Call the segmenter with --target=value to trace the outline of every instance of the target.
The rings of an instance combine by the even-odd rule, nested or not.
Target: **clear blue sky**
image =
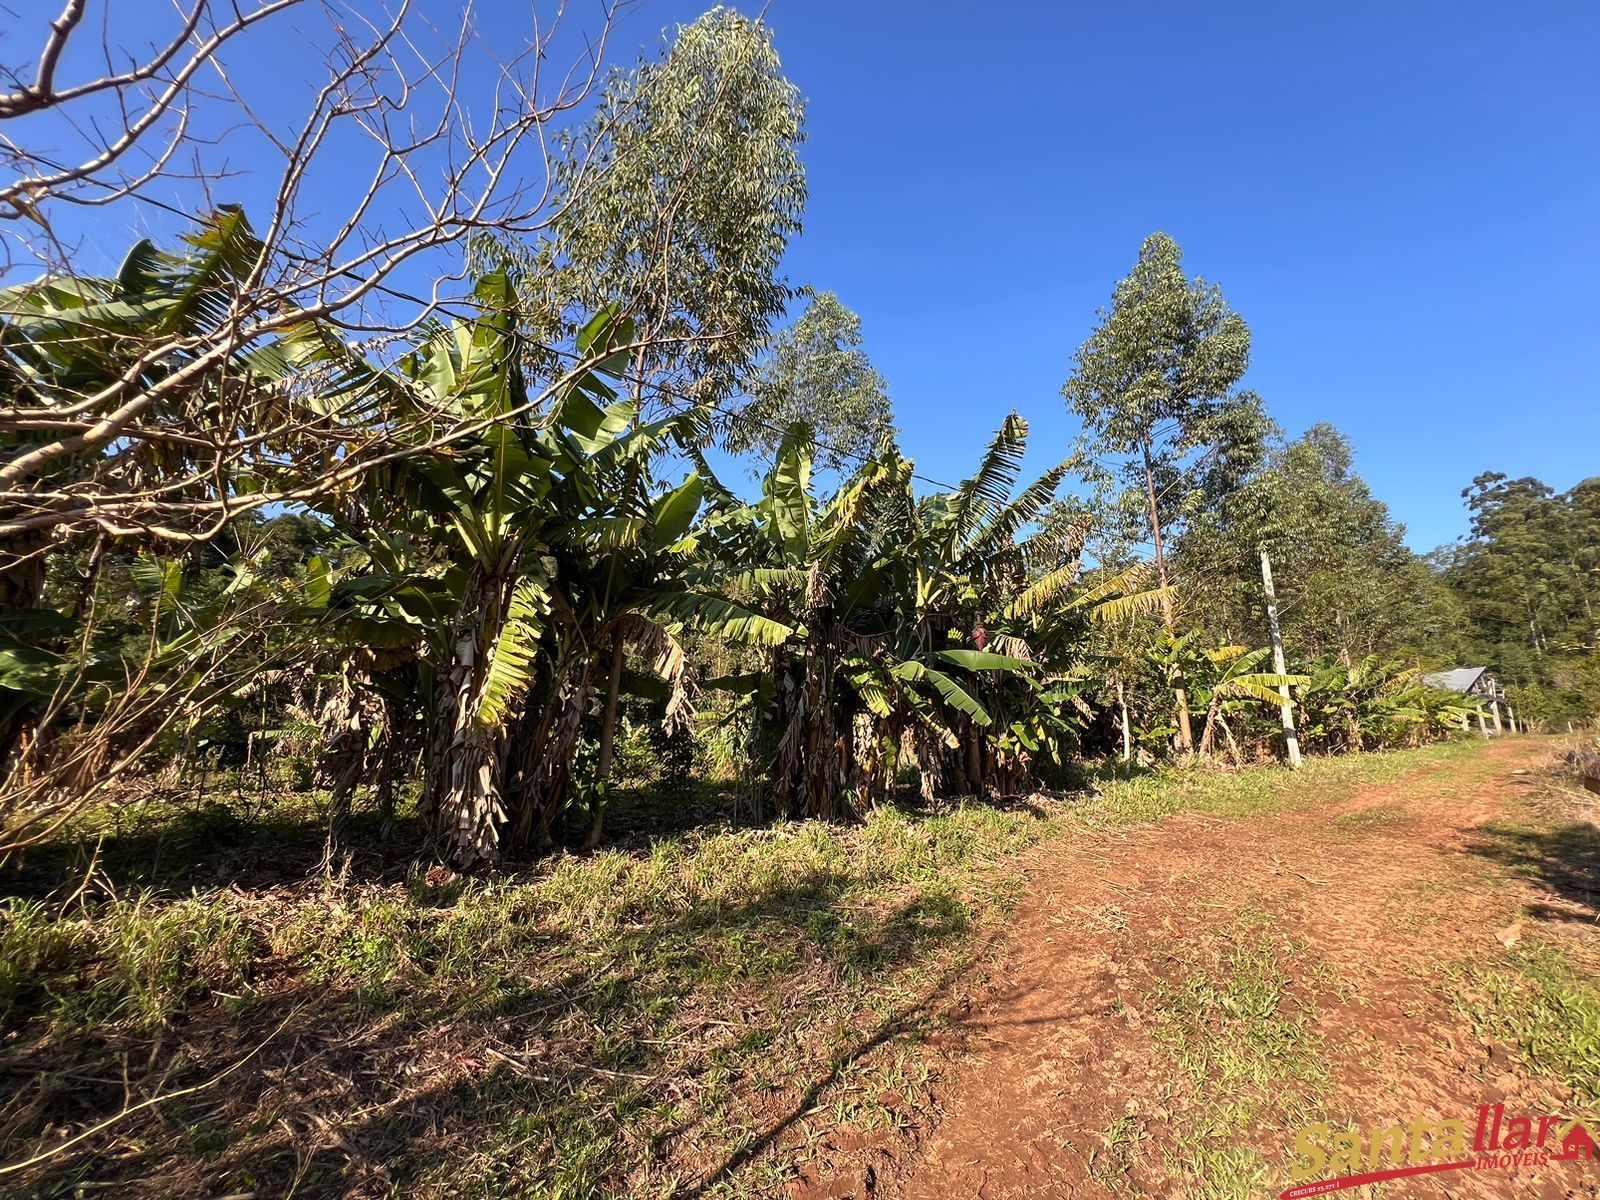
[[[1075,351],[1148,232],[1165,229],[1185,248],[1187,268],[1218,282],[1255,334],[1250,384],[1291,434],[1328,419],[1353,437],[1361,470],[1423,551],[1466,530],[1459,492],[1483,469],[1535,475],[1562,489],[1600,468],[1600,3],[1178,3],[893,4],[775,0],[768,12],[787,71],[809,98],[810,201],[804,234],[789,259],[794,278],[834,290],[862,315],[869,351],[890,382],[908,452],[935,478],[959,479],[1005,410],[1014,406],[1031,421],[1036,465],[1060,454],[1077,430],[1057,395]]]
[[[1184,247],[1188,269],[1218,282],[1255,332],[1251,385],[1290,434],[1329,419],[1354,439],[1358,466],[1423,551],[1466,530],[1459,493],[1480,470],[1536,475],[1559,489],[1600,471],[1600,64],[1600,3],[1589,0],[1298,3],[1275,0],[1202,4],[1165,0],[988,5],[830,0],[772,0],[767,10],[787,72],[808,98],[810,205],[787,265],[792,280],[835,291],[862,316],[869,352],[889,381],[908,453],[933,478],[960,479],[1010,407],[1032,422],[1034,468],[1064,455],[1077,430],[1058,396],[1073,354],[1148,233],[1164,229]],[[694,18],[705,3],[642,0],[612,44],[613,62],[658,45],[661,28]],[[317,64],[302,42],[259,44],[247,67],[300,88]],[[479,5],[498,46],[526,29],[525,6]],[[125,247],[123,230],[87,228],[89,251]],[[136,28],[154,12],[120,7]],[[440,14],[460,11],[454,0],[426,0]],[[570,21],[593,11],[573,0]]]

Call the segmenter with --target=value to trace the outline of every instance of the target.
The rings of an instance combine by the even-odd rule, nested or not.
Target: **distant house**
[[[1498,694],[1498,687],[1486,667],[1463,667],[1425,674],[1421,681],[1428,686],[1465,694],[1482,695],[1486,697]]]
[[[1513,732],[1517,731],[1517,720],[1504,691],[1486,667],[1462,667],[1453,669],[1425,674],[1421,682],[1431,687],[1483,698],[1488,704],[1493,724],[1493,733],[1503,732],[1500,707],[1504,704]],[[1479,728],[1487,735],[1489,731],[1481,713],[1478,718]]]

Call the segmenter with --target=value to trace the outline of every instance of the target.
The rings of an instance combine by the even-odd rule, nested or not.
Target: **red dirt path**
[[[875,1167],[801,1182],[796,1195],[904,1199],[1234,1195],[1214,1161],[1194,1158],[1194,1139],[1234,1099],[1248,1103],[1231,1141],[1255,1146],[1268,1164],[1252,1191],[1269,1196],[1288,1186],[1293,1128],[1313,1109],[1338,1128],[1404,1124],[1419,1114],[1470,1119],[1477,1105],[1504,1100],[1513,1111],[1564,1112],[1570,1107],[1556,1082],[1528,1077],[1508,1048],[1485,1043],[1440,987],[1443,966],[1505,953],[1497,937],[1527,894],[1473,849],[1478,825],[1497,816],[1552,749],[1548,741],[1506,739],[1469,758],[1431,765],[1336,804],[1245,820],[1188,815],[1091,838],[1057,838],[1029,852],[1030,885],[991,977],[1001,984],[965,1021],[965,1051],[942,1071],[943,1118],[914,1146],[878,1148]],[[1328,1082],[1316,1088],[1289,1077],[1263,1094],[1243,1083],[1194,1078],[1178,1068],[1151,994],[1180,992],[1195,971],[1226,974],[1241,946],[1275,946],[1288,981],[1279,1008],[1306,1021]],[[1462,1172],[1336,1193],[1356,1197],[1597,1196],[1595,1175],[1563,1162],[1536,1172]],[[1225,1151],[1229,1138],[1213,1135],[1207,1145]]]

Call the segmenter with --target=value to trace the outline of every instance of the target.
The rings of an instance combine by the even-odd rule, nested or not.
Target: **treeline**
[[[593,116],[561,139],[552,218],[534,235],[512,222],[448,228],[473,292],[401,326],[359,325],[285,274],[309,259],[233,208],[216,210],[174,247],[137,242],[115,276],[56,271],[0,293],[1,492],[7,557],[0,580],[0,846],[26,846],[94,800],[128,786],[206,788],[272,762],[291,787],[329,791],[331,849],[356,802],[391,818],[413,803],[442,852],[464,866],[603,838],[606,801],[631,773],[717,776],[739,785],[753,815],[848,817],[906,787],[933,796],[1017,794],[1052,781],[1082,757],[1256,759],[1283,754],[1287,720],[1310,753],[1410,744],[1467,729],[1476,702],[1422,685],[1421,670],[1479,653],[1517,686],[1524,713],[1548,721],[1594,711],[1594,486],[1557,499],[1528,481],[1479,480],[1473,539],[1442,563],[1420,561],[1353,469],[1350,445],[1328,425],[1286,442],[1256,395],[1241,389],[1251,334],[1217,287],[1186,275],[1173,240],[1152,236],[1079,355],[1063,395],[1086,426],[1082,444],[1035,480],[1020,478],[1027,423],[998,411],[994,440],[955,487],[922,480],[898,447],[885,384],[866,358],[856,317],[823,292],[781,333],[774,326],[801,294],[776,274],[803,207],[802,108],[762,26],[718,9],[681,31],[661,57],[610,75]],[[750,456],[761,488],[718,478],[705,455],[717,446]],[[1277,577],[1283,659],[1274,661],[1263,580]]]
[[[1533,478],[1512,479],[1491,471],[1478,476],[1463,494],[1471,514],[1471,535],[1459,544],[1442,548],[1429,561],[1453,601],[1443,643],[1458,660],[1491,664],[1525,713],[1555,729],[1600,712],[1600,477],[1588,478],[1562,494]]]

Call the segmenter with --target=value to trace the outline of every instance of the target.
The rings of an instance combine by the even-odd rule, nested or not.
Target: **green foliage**
[[[544,323],[571,328],[612,303],[626,308],[644,345],[629,354],[629,376],[672,384],[703,400],[725,400],[794,294],[776,274],[790,237],[798,231],[806,194],[805,171],[797,151],[803,138],[803,101],[783,72],[767,26],[720,6],[676,30],[662,56],[610,74],[593,115],[577,132],[562,136],[557,170],[559,215],[550,239],[536,250],[520,280],[526,309],[542,334]]]
[[[1100,323],[1076,353],[1073,374],[1062,390],[1069,409],[1085,423],[1081,446],[1091,460],[1107,455],[1132,456],[1126,466],[1114,471],[1102,466],[1090,470],[1090,478],[1104,488],[1120,483],[1157,535],[1192,510],[1200,495],[1222,493],[1237,470],[1253,465],[1268,427],[1255,394],[1234,391],[1249,362],[1250,333],[1242,318],[1229,308],[1218,286],[1184,274],[1181,250],[1169,236],[1158,233],[1146,238],[1133,271],[1116,285],[1110,309],[1102,310]],[[1147,495],[1153,488],[1156,502],[1152,511]]]
[[[1225,747],[1241,762],[1270,745],[1280,688],[1289,688],[1313,749],[1358,750],[1445,737],[1473,717],[1473,705],[1418,684],[1421,658],[1491,655],[1529,713],[1550,723],[1591,710],[1600,693],[1594,635],[1596,491],[1587,481],[1560,498],[1535,481],[1482,475],[1470,495],[1475,535],[1431,577],[1353,469],[1350,445],[1328,425],[1280,445],[1256,395],[1240,390],[1251,334],[1214,285],[1186,275],[1176,243],[1154,234],[1078,355],[1064,397],[1085,423],[1079,455],[1022,480],[1029,426],[1012,412],[958,487],[926,493],[894,440],[886,385],[862,352],[859,320],[826,292],[771,342],[790,291],[775,273],[804,203],[800,104],[761,22],[719,8],[681,29],[663,55],[611,76],[591,119],[561,142],[557,217],[537,246],[474,243],[471,304],[380,349],[353,344],[334,326],[285,308],[277,331],[196,372],[181,339],[220,320],[262,252],[241,211],[218,209],[173,253],[140,241],[114,278],[48,278],[0,293],[0,385],[42,411],[133,373],[156,401],[145,419],[294,431],[212,471],[192,441],[87,446],[48,467],[64,489],[114,465],[157,492],[241,511],[272,490],[326,478],[268,519],[242,511],[209,530],[136,537],[110,526],[71,538],[49,564],[0,576],[0,815],[10,844],[58,804],[127,774],[302,748],[298,775],[330,786],[330,851],[355,793],[369,784],[388,825],[401,783],[420,779],[420,813],[442,851],[467,867],[577,839],[599,843],[620,730],[650,724],[683,764],[692,727],[716,744],[714,769],[756,787],[752,810],[833,816],[861,813],[916,778],[925,797],[1025,792],[1084,753]],[[1278,560],[1292,670],[1267,672],[1253,564],[1264,547]],[[759,500],[745,501],[715,479],[704,453],[719,429],[736,448],[770,453]],[[1098,510],[1055,500],[1075,471],[1099,489]],[[139,363],[140,336],[178,335],[171,357]],[[1142,515],[1158,553],[1145,563],[1128,517]],[[743,385],[749,404],[729,428],[727,403]]]
[[[35,903],[12,899],[0,904],[0,1019],[13,1026],[18,1016],[43,1011],[57,1024],[80,1026],[126,1022],[143,1027],[185,1010],[191,1000],[243,988],[259,946],[239,915],[225,900],[196,898],[158,903],[150,896],[138,896],[116,905],[100,920],[64,920]]]
[[[1128,517],[1140,511],[1154,547],[1158,581],[1164,590],[1170,583],[1162,539],[1228,490],[1260,458],[1262,441],[1270,426],[1257,395],[1235,390],[1249,362],[1250,333],[1242,318],[1228,307],[1218,287],[1183,273],[1181,250],[1169,236],[1157,233],[1144,240],[1136,267],[1117,284],[1110,309],[1101,312],[1101,323],[1077,351],[1073,374],[1062,390],[1068,406],[1084,422],[1079,444],[1098,492],[1113,499],[1100,507],[1116,518],[1102,534],[1113,558],[1137,540]],[[1175,704],[1178,749],[1187,753],[1194,747],[1185,677],[1175,663],[1169,678]],[[1178,636],[1174,602],[1163,590],[1161,608],[1167,635]],[[1105,455],[1128,456],[1119,467],[1101,461]]]
[[[1187,603],[1213,637],[1267,639],[1258,553],[1269,551],[1278,588],[1284,641],[1291,654],[1308,660],[1333,655],[1360,656],[1429,649],[1437,640],[1428,606],[1438,588],[1423,563],[1403,545],[1403,532],[1353,469],[1353,450],[1344,435],[1326,423],[1316,424],[1302,438],[1273,447],[1259,468],[1190,521],[1175,550]]]
[[[1423,685],[1416,669],[1372,655],[1348,666],[1337,660],[1322,660],[1307,667],[1309,679],[1298,697],[1301,735],[1311,748],[1331,751],[1414,744],[1464,731],[1483,709],[1479,699]]]
[[[1450,646],[1461,662],[1489,665],[1502,683],[1517,689],[1538,687],[1527,695],[1538,717],[1559,729],[1566,720],[1583,719],[1600,710],[1600,528],[1600,479],[1587,479],[1561,495],[1533,478],[1512,479],[1493,471],[1478,476],[1465,494],[1472,517],[1472,535],[1463,545],[1439,550],[1434,557],[1444,583],[1460,606]]]
[[[925,794],[1006,792],[1032,785],[1035,762],[1061,761],[1086,710],[1076,654],[1092,610],[1107,618],[1133,573],[1082,593],[1075,585],[1077,548],[1068,535],[1036,526],[1066,471],[1059,466],[1017,490],[1028,425],[1014,413],[1005,420],[973,475],[951,492],[918,497],[911,490],[911,466],[888,444],[821,500],[813,495],[809,428],[791,427],[755,504],[719,503],[700,547],[728,604],[737,596],[790,635],[774,645],[763,670],[715,681],[750,706],[754,758],[781,810],[829,815],[861,807],[891,792],[903,766],[915,765]]]
[[[892,432],[892,413],[885,380],[872,366],[863,349],[860,319],[829,292],[815,294],[796,322],[777,336],[749,388],[750,400],[727,421],[727,447],[737,453],[776,454],[785,431],[799,422],[813,430],[817,461],[828,470],[842,471],[874,453]]]
[[[1562,1079],[1582,1104],[1600,1103],[1600,988],[1554,947],[1517,950],[1508,968],[1479,967],[1469,970],[1462,980],[1457,1000],[1485,1036],[1513,1044],[1532,1069]]]

